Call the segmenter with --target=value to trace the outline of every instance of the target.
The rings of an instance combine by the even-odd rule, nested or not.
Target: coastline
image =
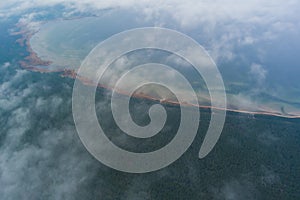
[[[34,52],[30,44],[30,40],[31,38],[35,33],[36,32],[28,34],[28,35],[25,40],[25,43],[26,49],[29,54],[30,55],[26,56],[24,61],[20,61],[20,65],[24,68],[31,70],[35,70],[36,68],[33,66],[40,66],[38,65],[44,66],[48,66],[53,62],[49,61],[45,61],[40,58],[37,54],[38,53]],[[39,70],[40,72],[50,72],[50,70],[48,71],[47,70],[43,71]]]
[[[178,106],[197,107],[201,109],[207,109],[211,110],[212,109],[222,111],[246,114],[251,115],[256,115],[271,116],[284,118],[291,119],[300,119],[300,115],[283,115],[279,113],[274,112],[262,111],[251,111],[235,109],[227,108],[221,108],[210,106],[200,105],[184,102],[185,103],[180,103],[176,101],[166,100],[164,100],[157,98],[145,94],[141,94],[135,93],[131,96],[135,98],[145,99],[158,102],[162,104],[169,105]],[[80,80],[83,84],[88,85],[94,86],[95,84],[88,79],[84,77],[80,77],[74,70],[64,70],[61,76]],[[105,89],[110,91],[114,91],[122,95],[129,96],[130,94],[125,91],[123,91],[113,88],[107,86],[102,84],[97,84],[97,87]]]
[[[21,24],[18,24],[17,27],[20,28],[20,31],[12,33],[12,35],[19,35],[22,37],[16,41],[21,46],[25,46],[26,50],[29,54],[23,60],[19,62],[21,67],[31,71],[43,73],[60,72],[62,77],[66,77],[80,80],[83,84],[90,85],[96,85],[92,82],[87,79],[88,78],[78,76],[75,70],[63,69],[65,70],[53,70],[42,68],[37,67],[42,66],[48,67],[52,62],[52,61],[43,60],[38,56],[36,52],[34,52],[30,44],[30,40],[33,35],[40,30],[31,31],[33,30],[27,30],[25,25]],[[258,115],[271,116],[292,119],[300,119],[300,115],[286,115],[276,112],[268,111],[264,110],[258,111],[252,111],[244,110],[229,108],[221,108],[209,106],[195,104],[184,102],[186,103],[181,103],[165,99],[160,99],[144,94],[139,94],[135,93],[132,97],[151,100],[159,102],[162,104],[180,106],[186,106],[197,107],[201,109],[212,109],[222,111],[246,114],[253,115]],[[97,87],[106,89],[112,91],[114,90],[116,92],[123,95],[130,96],[126,91],[122,91],[109,87],[105,85],[97,84]]]

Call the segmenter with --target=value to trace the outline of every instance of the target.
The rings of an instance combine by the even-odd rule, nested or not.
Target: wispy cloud
[[[10,66],[11,65],[10,62],[6,62],[0,67],[6,68]]]
[[[235,200],[248,200],[255,199],[258,197],[259,193],[252,182],[248,181],[249,177],[243,175],[237,179],[232,179],[225,181],[223,181],[223,185],[219,188],[218,189],[214,188],[213,190],[214,198],[216,199]]]
[[[44,81],[42,77],[38,79],[39,84],[31,83],[32,79],[33,73],[22,70],[15,71],[11,68],[0,68],[2,80],[8,80],[1,83],[0,88],[0,117],[1,129],[0,133],[1,137],[0,146],[0,191],[2,199],[37,199],[41,198],[54,199],[74,199],[74,195],[79,193],[78,188],[86,188],[85,184],[93,178],[95,174],[101,167],[85,150],[76,134],[75,128],[72,122],[72,114],[65,109],[70,107],[70,101],[62,96],[57,90],[53,90],[50,82]],[[68,90],[60,82],[60,88]]]
[[[263,67],[263,66],[259,64],[253,63],[250,68],[250,74],[252,75],[254,80],[256,80],[258,84],[262,84],[266,77],[267,73],[267,72]]]
[[[146,21],[150,21],[159,26],[165,26],[181,30],[187,32],[196,30],[193,37],[204,43],[215,60],[230,60],[235,58],[238,52],[235,52],[237,46],[241,46],[257,44],[262,42],[276,39],[281,34],[293,31],[297,32],[299,25],[298,21],[299,15],[300,2],[292,0],[286,1],[280,0],[275,2],[254,0],[239,2],[232,0],[201,1],[195,0],[183,1],[179,0],[171,1],[126,0],[124,1],[86,0],[82,1],[68,0],[52,0],[44,1],[32,0],[28,1],[22,0],[14,0],[0,3],[0,14],[3,18],[11,16],[21,16],[20,23],[28,23],[28,27],[34,28],[38,27],[39,23],[34,16],[45,14],[47,17],[47,7],[52,7],[57,5],[61,5],[66,8],[60,13],[61,17],[66,17],[78,12],[99,15],[103,9],[124,9],[141,14],[138,20]],[[28,13],[28,9],[43,8],[39,13]]]

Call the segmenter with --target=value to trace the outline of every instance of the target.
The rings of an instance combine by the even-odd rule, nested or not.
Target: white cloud
[[[4,78],[8,81],[1,83],[0,88],[0,109],[8,111],[14,108],[21,103],[23,99],[27,97],[30,92],[31,92],[33,85],[24,89],[25,90],[13,90],[14,85],[22,84],[21,83],[22,78],[28,74],[28,72],[24,70],[17,70],[16,74],[14,76],[8,75]]]
[[[233,107],[232,106],[238,109],[252,111],[257,111],[262,109],[259,106],[258,102],[254,101],[251,95],[243,93],[239,93],[239,94],[228,96],[228,103],[230,104],[229,107]]]
[[[249,181],[250,177],[247,176],[249,175],[243,175],[237,179],[233,179],[229,180],[223,182],[223,184],[220,188],[216,189],[213,189],[213,194],[215,199],[235,200],[247,200],[256,199],[259,193],[256,189],[253,183]]]
[[[18,25],[23,26],[28,30],[31,32],[35,32],[38,31],[41,25],[41,21],[37,20],[36,18],[40,16],[42,16],[47,13],[45,12],[31,12],[33,13],[25,14],[19,19],[18,24]]]
[[[10,66],[11,65],[10,62],[6,62],[1,66],[4,68],[6,68]]]
[[[255,81],[256,79],[259,84],[260,84],[265,80],[267,73],[267,72],[262,65],[254,63],[253,63],[250,68],[250,73],[253,77]]]
[[[12,0],[12,1],[0,3],[0,16],[6,17],[23,13],[22,22],[31,19],[28,26],[35,29],[39,26],[38,21],[34,20],[34,13],[30,14],[25,12],[30,8],[39,8],[57,5],[63,5],[68,9],[60,15],[69,17],[71,13],[82,12],[98,15],[104,9],[112,8],[119,9],[125,9],[142,14],[144,19],[139,16],[139,20],[146,21],[151,20],[155,25],[162,26],[168,26],[172,24],[178,29],[188,32],[190,30],[197,30],[200,41],[210,41],[206,46],[216,61],[223,60],[230,60],[236,57],[234,50],[237,45],[248,45],[274,39],[282,33],[286,33],[290,31],[299,31],[299,26],[298,22],[299,14],[300,2],[295,0],[290,0],[286,1],[282,0],[275,1],[261,0],[239,1],[231,0],[221,1],[223,0],[208,1],[190,0],[186,1],[176,0],[159,0],[155,1],[145,0],[129,0],[119,1],[113,0],[109,1],[105,0],[85,0],[81,1],[71,0],[48,0],[44,1],[34,0]]]
[[[293,16],[297,13],[299,2],[294,0],[285,1],[281,0],[275,2],[271,2],[266,0],[258,0],[242,1],[238,2],[234,0],[228,0],[224,1],[220,0],[210,1],[206,1],[190,0],[186,1],[176,0],[159,0],[155,1],[145,0],[126,0],[122,1],[112,0],[108,1],[104,0],[85,0],[81,1],[71,0],[49,0],[45,1],[33,0],[14,0],[0,3],[0,9],[13,15],[30,8],[35,8],[39,7],[52,6],[60,4],[78,11],[87,12],[110,8],[126,8],[135,9],[145,13],[148,18],[156,18],[167,13],[171,15],[175,19],[184,27],[191,27],[196,26],[205,22],[210,28],[217,27],[219,21],[242,21],[248,23],[259,23],[263,24],[267,21],[269,22],[284,16],[288,17]],[[11,12],[13,8],[15,12]],[[282,20],[281,23],[285,23]]]
[[[93,162],[79,143],[78,139],[74,133],[74,127],[64,126],[60,130],[50,129],[41,133],[33,140],[38,140],[38,145],[22,143],[22,138],[26,137],[26,132],[22,131],[18,131],[14,129],[10,132],[12,140],[6,140],[4,147],[1,148],[0,165],[1,174],[0,177],[0,183],[2,186],[0,189],[1,195],[3,199],[37,199],[43,196],[53,199],[73,199],[79,186],[84,183],[86,179],[93,177],[95,174]],[[18,122],[15,126],[21,125]]]
[[[31,83],[33,73],[22,70],[12,73],[5,69],[1,68],[0,71],[6,81],[0,84],[0,103],[1,129],[0,133],[1,137],[0,152],[0,191],[2,199],[37,199],[41,198],[54,199],[74,199],[77,193],[83,192],[77,188],[85,189],[87,183],[94,177],[97,170],[101,169],[101,165],[90,156],[86,151],[77,136],[74,125],[70,123],[71,113],[65,113],[64,118],[59,121],[61,105],[65,107],[70,107],[71,102],[66,100],[55,90],[51,90],[51,84],[43,81],[42,77],[38,83]],[[97,188],[96,194],[101,192],[101,188]]]

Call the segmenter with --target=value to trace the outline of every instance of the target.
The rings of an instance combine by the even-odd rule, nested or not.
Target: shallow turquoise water
[[[227,94],[229,108],[251,111],[264,111],[281,113],[283,115],[300,115],[300,104],[299,100],[300,94],[300,86],[296,76],[297,72],[297,59],[287,52],[277,52],[272,49],[281,47],[285,43],[279,42],[272,44],[258,44],[258,46],[242,47],[236,50],[241,56],[236,58],[231,61],[220,61],[217,63],[223,78]],[[109,12],[100,17],[90,17],[71,20],[62,20],[50,21],[41,27],[39,32],[32,37],[30,42],[33,49],[42,59],[54,62],[46,68],[52,70],[73,69],[77,70],[82,61],[95,46],[100,42],[115,34],[125,30],[138,27],[151,26],[151,22],[141,23],[134,14],[126,12]],[[259,56],[256,48],[265,48],[266,52],[266,57],[263,66],[267,76],[263,82],[250,73],[249,66],[258,59]],[[192,76],[196,73],[189,73],[190,78],[194,80],[195,86],[203,88],[203,79],[198,77],[198,81]],[[209,97],[203,91],[199,93],[200,103],[207,105]],[[149,55],[146,53],[143,58],[141,56],[136,58],[132,56],[131,62],[136,62],[137,59],[148,59]],[[162,55],[156,62],[171,64],[166,62],[166,57]],[[201,36],[197,35],[196,39],[199,43],[203,42]],[[177,64],[177,69],[185,70],[185,68]],[[193,35],[193,32],[185,32],[189,35]],[[44,68],[46,66],[39,66],[37,67]]]
[[[10,37],[6,29],[13,26],[8,24],[1,26],[0,42],[5,49],[1,48],[0,81],[0,188],[2,199],[97,199],[101,198],[110,199],[222,199],[299,199],[300,177],[299,169],[300,161],[299,153],[300,139],[300,119],[286,119],[268,116],[255,116],[244,114],[228,113],[224,129],[220,139],[215,148],[207,157],[201,160],[197,157],[210,117],[209,111],[201,109],[201,120],[197,138],[187,152],[178,160],[168,167],[159,171],[140,175],[123,173],[111,169],[101,164],[88,153],[82,144],[77,135],[72,116],[71,97],[74,80],[60,77],[58,73],[44,74],[22,70],[17,62],[26,56],[25,48],[18,47],[15,41],[16,37]],[[166,128],[154,138],[144,142],[128,137],[118,129],[113,121],[109,105],[109,99],[110,91],[99,89],[97,93],[96,102],[97,115],[112,141],[121,146],[134,151],[141,151],[158,148],[171,140],[178,125],[177,121],[179,116],[178,107],[167,106],[169,114],[168,124],[173,129]],[[137,99],[132,99],[131,106],[134,120],[141,125],[149,123],[149,118],[145,113],[152,101]],[[10,67],[4,67],[4,62],[10,62]]]

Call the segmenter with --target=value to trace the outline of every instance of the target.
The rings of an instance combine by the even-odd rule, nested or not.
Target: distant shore
[[[11,34],[15,35],[19,35],[22,37],[16,41],[21,45],[19,46],[25,46],[27,51],[29,55],[25,57],[23,61],[20,62],[21,67],[28,70],[42,73],[61,72],[61,77],[67,77],[80,80],[83,84],[90,85],[96,85],[86,78],[78,76],[74,70],[67,69],[63,70],[53,70],[45,68],[50,65],[53,61],[48,61],[42,60],[32,48],[30,42],[31,37],[38,31],[34,31],[34,32],[26,30],[22,25],[19,25],[20,31]],[[250,111],[237,109],[227,108],[220,108],[209,106],[200,105],[189,103],[180,103],[175,101],[158,99],[148,95],[144,94],[139,94],[135,93],[132,97],[146,99],[160,102],[162,104],[181,106],[187,106],[198,107],[204,109],[209,109],[225,111],[247,114],[252,115],[263,115],[279,117],[292,119],[296,119],[300,118],[300,115],[285,115],[281,113],[268,111]],[[113,90],[118,93],[128,96],[129,94],[125,91],[120,91],[109,87],[104,85],[98,84],[97,87],[104,88],[112,91]],[[46,66],[43,68],[37,67],[39,66]]]

